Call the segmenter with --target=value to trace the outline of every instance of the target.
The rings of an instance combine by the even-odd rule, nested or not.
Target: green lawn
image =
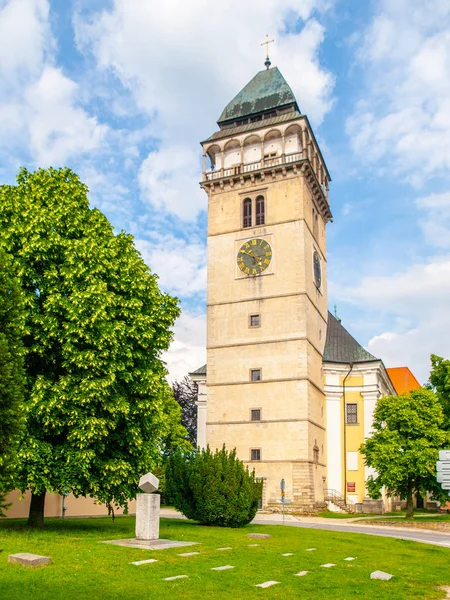
[[[199,526],[186,521],[167,519],[161,520],[161,537],[198,542],[197,546],[159,551],[150,551],[100,544],[101,540],[133,537],[134,517],[121,517],[112,523],[110,519],[49,519],[43,532],[30,531],[19,521],[0,521],[0,598],[8,600],[133,600],[154,598],[203,600],[255,598],[285,599],[309,598],[320,599],[379,599],[442,598],[446,595],[435,586],[450,584],[450,550],[411,542],[346,533],[339,533],[282,526],[249,526],[243,529],[224,529]],[[7,554],[18,552],[31,552],[51,556],[54,564],[44,568],[30,569],[7,563]],[[388,582],[370,580],[370,573],[378,569],[392,573],[395,577]],[[248,532],[271,533],[270,540],[248,540]],[[282,583],[267,589],[256,588],[255,584],[274,579]],[[129,562],[156,557],[157,563],[135,566]],[[188,578],[167,583],[163,577],[187,574]],[[234,569],[221,572],[210,571],[213,566],[234,565]],[[197,556],[182,558],[176,554],[195,550],[201,552]],[[327,570],[319,566],[330,562],[337,565]],[[310,571],[305,577],[294,577],[301,570]],[[218,551],[218,547],[232,546],[232,550]],[[348,556],[358,557],[352,562],[343,561]],[[259,547],[248,547],[249,543],[259,543]],[[309,547],[316,547],[317,551],[305,552]],[[282,557],[286,552],[292,552],[294,556]]]

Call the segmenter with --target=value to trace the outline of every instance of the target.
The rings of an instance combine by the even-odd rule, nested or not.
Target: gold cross
[[[270,42],[271,43],[275,41],[274,39],[270,40],[268,34],[266,34],[266,41],[261,44],[261,46],[266,45],[266,60],[270,59],[269,58],[269,50],[268,46]]]

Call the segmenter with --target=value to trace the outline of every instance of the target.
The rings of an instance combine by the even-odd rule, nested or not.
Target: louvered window
[[[243,228],[247,228],[252,226],[252,201],[250,198],[246,198],[243,202]]]
[[[264,225],[265,223],[265,204],[264,197],[259,195],[256,199],[256,225]]]

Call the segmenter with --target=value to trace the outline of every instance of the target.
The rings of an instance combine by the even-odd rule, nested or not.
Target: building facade
[[[324,501],[326,482],[325,398],[323,385],[322,362],[327,320],[326,253],[326,224],[332,218],[328,201],[329,174],[306,116],[302,115],[291,90],[277,68],[269,68],[258,73],[226,107],[218,120],[219,130],[203,143],[204,169],[201,185],[208,197],[207,365],[206,385],[199,406],[206,416],[205,426],[200,425],[199,434],[213,449],[223,446],[236,447],[238,456],[264,480],[263,505],[275,508],[279,503],[281,478],[286,482],[286,497],[296,510],[312,510]]]

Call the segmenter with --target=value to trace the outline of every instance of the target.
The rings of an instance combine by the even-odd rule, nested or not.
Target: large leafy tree
[[[29,524],[42,525],[46,491],[93,496],[102,501],[122,506],[135,495],[138,478],[160,462],[164,440],[170,437],[166,406],[174,400],[165,379],[166,369],[159,357],[171,341],[170,329],[179,312],[177,300],[159,290],[156,279],[135,249],[131,235],[122,232],[115,235],[106,217],[99,210],[89,208],[86,187],[71,170],[50,168],[31,173],[22,168],[15,186],[0,186],[0,246],[13,255],[22,289],[25,293],[27,318],[24,342],[26,351],[27,393],[25,401],[26,431],[20,450],[19,488],[32,490]]]
[[[442,406],[444,414],[444,427],[450,432],[450,360],[432,354],[431,359],[432,367],[429,379],[430,383],[434,387],[437,396]]]
[[[19,436],[21,432],[23,423],[22,414],[22,405],[25,387],[25,373],[23,363],[23,348],[22,341],[24,322],[24,316],[23,295],[18,282],[13,273],[13,267],[11,259],[4,251],[0,250],[0,516],[4,516],[1,509],[5,507],[4,497],[6,492],[12,488],[12,472]]]
[[[448,433],[442,429],[444,419],[441,406],[434,392],[423,387],[406,394],[385,397],[378,400],[374,413],[373,424],[374,432],[359,449],[365,457],[365,463],[377,471],[377,475],[368,477],[367,485],[371,497],[378,497],[384,485],[389,495],[398,495],[407,500],[407,517],[413,517],[413,495],[417,493],[424,494],[429,491],[435,499],[443,498],[444,493],[441,487],[436,481],[436,462],[438,458],[438,450],[443,448],[449,439]]]
[[[180,406],[182,411],[181,416],[182,423],[188,433],[188,438],[193,446],[197,446],[197,403],[198,392],[197,385],[186,375],[182,381],[174,381],[172,388],[175,399]]]

